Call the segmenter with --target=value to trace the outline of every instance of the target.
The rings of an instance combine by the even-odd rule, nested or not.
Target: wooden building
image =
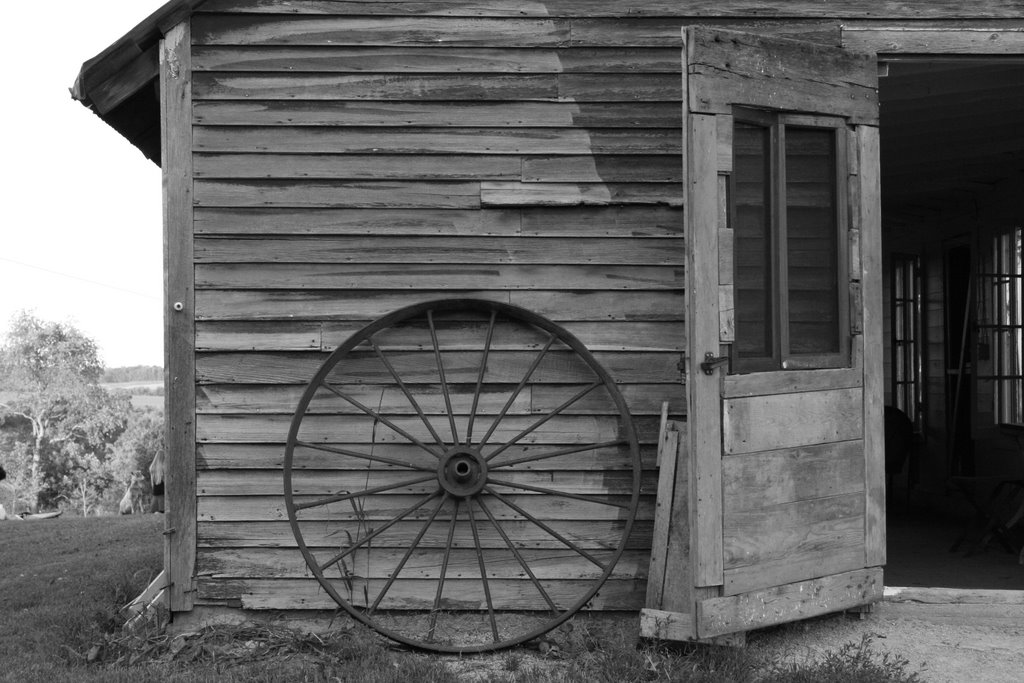
[[[883,402],[904,408],[924,435],[927,451],[917,459],[919,486],[941,488],[951,476],[1013,466],[1017,447],[996,425],[1021,422],[1020,187],[1024,148],[1024,6],[1018,1],[855,0],[495,1],[173,0],[83,67],[73,94],[164,169],[168,426],[166,596],[176,618],[203,618],[217,610],[350,610],[407,642],[459,649],[514,643],[537,632],[500,623],[493,613],[645,609],[643,632],[681,639],[708,638],[872,602],[881,596],[885,546]],[[434,632],[439,611],[481,611],[482,643]],[[409,631],[392,608],[422,610],[432,616]],[[473,441],[489,424],[502,458]]]

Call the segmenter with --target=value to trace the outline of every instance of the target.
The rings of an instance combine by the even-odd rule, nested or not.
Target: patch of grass
[[[453,683],[460,680],[543,683],[625,683],[630,681],[720,683],[922,683],[918,674],[907,672],[907,660],[874,650],[870,637],[815,658],[792,663],[779,654],[759,655],[750,650],[707,647],[639,641],[635,620],[610,620],[579,615],[532,645],[534,650],[523,648],[486,656],[460,658],[399,650],[362,625],[350,624],[329,634],[313,635],[275,626],[210,627],[195,633],[174,635],[163,632],[157,623],[148,623],[130,633],[123,631],[120,608],[142,591],[159,571],[162,558],[162,517],[150,516],[73,519],[0,523],[0,663],[0,680],[21,683],[121,683],[226,681],[242,683],[358,681],[365,683]],[[86,663],[91,649],[97,656],[97,663]]]
[[[924,683],[918,673],[906,671],[909,664],[907,659],[887,652],[877,653],[871,646],[873,638],[872,634],[864,634],[859,643],[849,642],[837,650],[827,652],[816,661],[784,664],[776,663],[761,681],[765,683],[816,683],[823,680],[832,683]]]

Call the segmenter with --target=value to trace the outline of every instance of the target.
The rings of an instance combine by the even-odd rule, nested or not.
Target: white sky
[[[106,366],[163,365],[161,177],[159,167],[68,94],[82,63],[108,46],[163,4],[165,0],[60,0],[56,3],[7,3],[4,38],[0,43],[4,75],[0,108],[4,143],[3,208],[0,220],[0,334],[6,331],[13,314],[24,308],[44,319],[72,323],[98,342]]]

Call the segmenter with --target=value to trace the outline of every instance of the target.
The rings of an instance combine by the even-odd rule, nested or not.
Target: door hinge
[[[700,365],[702,372],[706,375],[713,375],[715,368],[728,365],[730,360],[729,356],[715,356],[713,352],[707,352],[703,361]]]

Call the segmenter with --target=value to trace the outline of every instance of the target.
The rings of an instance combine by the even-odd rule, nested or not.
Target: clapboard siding
[[[200,7],[199,12],[283,13],[326,15],[424,15],[466,17],[470,16],[617,17],[652,16],[671,18],[694,18],[720,17],[747,18],[753,17],[790,19],[812,17],[884,18],[903,19],[940,18],[994,18],[1018,16],[1020,7],[1016,0],[992,0],[977,8],[965,6],[957,0],[938,0],[929,3],[926,9],[905,0],[837,0],[826,5],[816,0],[790,0],[784,4],[766,3],[761,0],[646,0],[642,3],[624,4],[615,0],[547,0],[510,5],[502,0],[475,0],[469,3],[450,0],[387,1],[383,0],[211,0]]]
[[[390,127],[429,126],[443,128],[472,126],[506,128],[582,127],[587,129],[610,128],[678,128],[682,125],[680,104],[670,101],[646,102],[642,108],[626,103],[588,103],[585,108],[566,102],[525,101],[521,102],[454,101],[435,102],[419,101],[414,102],[341,100],[305,101],[271,100],[262,101],[210,100],[195,102],[193,110],[194,121],[198,124],[225,125],[386,126]]]
[[[325,73],[394,73],[410,74],[427,73],[457,74],[462,73],[480,74],[561,73],[627,73],[647,75],[659,73],[680,73],[679,50],[664,48],[641,50],[618,48],[567,48],[556,50],[476,48],[385,47],[281,47],[273,50],[262,46],[238,45],[219,47],[196,46],[193,55],[193,67],[196,71],[241,72],[264,72],[285,71]]]
[[[426,301],[448,298],[471,298],[496,301],[523,307],[556,321],[617,321],[638,320],[676,322],[683,320],[683,293],[679,291],[616,290],[612,291],[510,290],[433,290],[411,291],[340,290],[289,291],[225,290],[197,290],[196,295],[196,321],[215,320],[232,321],[305,320],[356,320],[375,319],[403,307]],[[248,350],[240,339],[240,350]]]
[[[296,404],[327,354],[365,325],[403,306],[444,298],[477,298],[516,305],[548,317],[579,337],[619,386],[635,418],[641,449],[641,503],[627,553],[594,607],[641,607],[654,508],[656,437],[662,401],[680,418],[687,410],[679,366],[684,338],[680,23],[635,13],[619,33],[611,4],[596,14],[565,5],[563,18],[537,16],[494,2],[479,16],[453,17],[437,3],[358,4],[366,13],[335,3],[215,2],[193,16],[193,194],[195,230],[198,566],[199,603],[266,608],[334,605],[310,577],[286,521],[282,475],[285,442]],[[320,390],[300,429],[291,489],[301,503],[354,487],[395,486],[368,498],[358,520],[389,521],[437,486],[428,481],[411,482],[435,457],[408,440],[434,443],[425,418],[447,439],[451,428],[427,328],[416,326],[389,332],[385,352],[425,414],[421,417],[375,359],[357,355],[346,368],[346,394],[391,416],[384,426],[332,393]],[[633,476],[612,403],[603,395],[586,396],[536,427],[589,380],[590,373],[558,346],[548,352],[491,437],[497,444],[535,426],[494,463],[564,449],[576,452],[501,469],[501,479],[535,489],[506,488],[507,496],[594,552],[617,545]],[[456,323],[441,355],[456,433],[468,432],[470,407],[476,402],[479,434],[498,416],[545,340],[518,325],[498,322],[481,391],[475,385],[487,323],[478,317]],[[517,545],[532,553],[555,596],[593,578],[595,566],[507,506],[492,509]],[[532,610],[543,602],[490,524],[483,525],[488,564],[508,573],[491,581],[497,604]],[[373,593],[430,514],[430,504],[375,539],[369,590]],[[303,538],[312,546],[336,547],[336,524],[350,515],[351,504],[325,503],[301,512]],[[467,531],[459,521],[451,581],[463,581],[469,601],[481,587]],[[388,595],[394,606],[413,606],[422,571],[402,576]],[[423,539],[424,566],[438,567],[437,537]],[[554,487],[592,501],[537,494],[536,487]],[[337,456],[337,452],[373,451],[376,462]]]

